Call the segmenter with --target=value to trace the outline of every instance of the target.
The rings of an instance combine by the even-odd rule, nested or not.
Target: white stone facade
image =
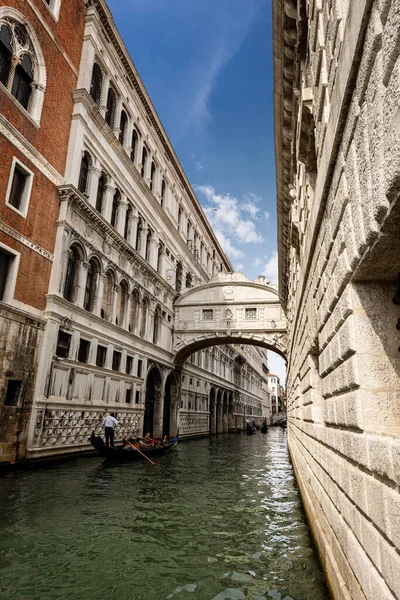
[[[275,117],[278,195],[280,294],[288,315],[288,356],[287,401],[290,452],[305,505],[334,598],[359,600],[400,598],[399,460],[400,452],[400,338],[399,334],[400,206],[400,0],[353,1],[287,0],[274,3]]]
[[[92,430],[101,434],[105,412],[117,412],[120,423],[117,433],[118,438],[151,430],[153,434],[189,436],[220,433],[242,427],[247,416],[261,417],[264,377],[261,370],[266,355],[259,349],[223,345],[194,353],[180,371],[175,368],[173,351],[174,303],[181,291],[206,282],[216,273],[232,271],[232,266],[220,246],[190,186],[135,69],[118,35],[104,2],[93,2],[88,6],[78,87],[74,94],[74,106],[64,186],[60,186],[60,211],[50,286],[46,308],[46,323],[40,359],[35,398],[28,443],[29,458],[75,452],[89,447],[88,438]]]

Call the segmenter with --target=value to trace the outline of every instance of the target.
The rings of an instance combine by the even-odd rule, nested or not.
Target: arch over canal
[[[286,317],[279,301],[278,290],[263,277],[259,277],[252,283],[242,272],[219,273],[208,283],[191,289],[181,295],[175,303],[175,324],[173,342],[176,364],[183,364],[192,353],[211,346],[223,344],[249,344],[263,347],[277,353],[286,360],[287,343],[286,326]]]

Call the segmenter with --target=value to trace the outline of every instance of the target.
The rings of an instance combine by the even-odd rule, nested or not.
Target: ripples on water
[[[0,600],[222,600],[226,599],[325,600],[329,598],[305,521],[287,452],[285,431],[271,428],[266,436],[227,435],[182,443],[170,455],[159,458],[155,467],[146,462],[110,464],[99,458],[83,458],[50,467],[4,474],[0,479]]]

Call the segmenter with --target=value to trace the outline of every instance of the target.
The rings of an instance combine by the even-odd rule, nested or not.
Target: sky
[[[259,275],[266,275],[273,285],[278,283],[275,172],[273,122],[273,78],[271,0],[107,0],[115,22],[181,163],[223,248],[237,271],[241,271],[252,280]],[[282,378],[284,374],[284,360],[269,352],[270,369]]]

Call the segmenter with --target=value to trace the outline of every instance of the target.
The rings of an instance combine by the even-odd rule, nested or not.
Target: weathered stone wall
[[[303,498],[335,598],[369,599],[400,598],[400,363],[399,306],[393,302],[400,268],[399,228],[400,216],[400,0],[357,2],[334,1],[298,3],[289,23],[287,13],[275,11],[275,38],[286,30],[297,31],[297,45],[292,45],[293,68],[291,118],[290,167],[278,165],[278,200],[283,208],[280,226],[285,258],[281,260],[281,290],[287,303],[289,326],[288,402],[290,450]],[[275,73],[275,86],[285,83],[287,66],[280,79]],[[281,149],[284,162],[285,142],[283,135]],[[277,128],[284,125],[277,115]]]

